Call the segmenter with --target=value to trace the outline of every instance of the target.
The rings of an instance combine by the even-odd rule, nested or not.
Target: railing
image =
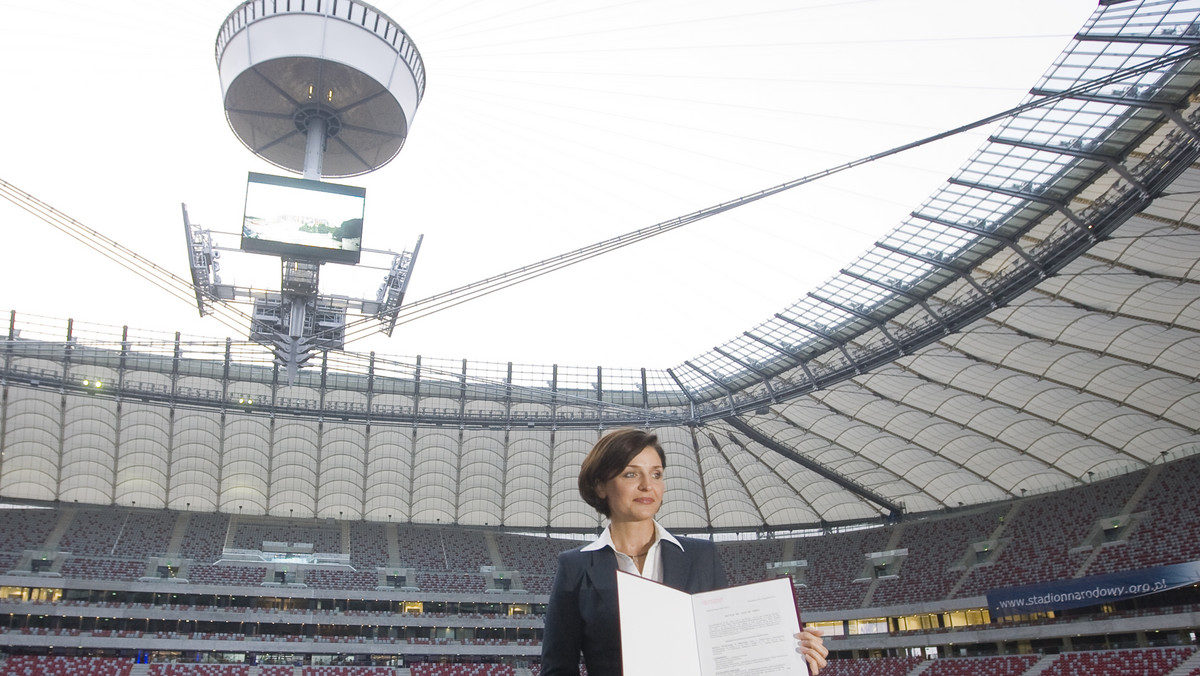
[[[367,3],[356,0],[248,0],[229,14],[217,36],[215,52],[218,62],[228,42],[248,26],[256,21],[273,16],[298,13],[322,15],[354,24],[370,31],[395,50],[410,68],[418,89],[418,102],[423,98],[426,82],[426,75],[420,54],[409,35],[387,15]]]

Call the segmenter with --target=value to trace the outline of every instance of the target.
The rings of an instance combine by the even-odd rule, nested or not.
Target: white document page
[[[796,650],[794,634],[800,631],[790,578],[786,577],[692,595],[634,575],[618,571],[617,576],[624,670],[625,676],[660,676],[665,673],[729,676],[808,675],[807,663]]]
[[[661,676],[665,674],[701,674],[691,595],[668,586],[619,570],[617,574],[623,669],[624,676]]]
[[[706,676],[772,676],[794,675],[807,676],[808,670],[803,656],[796,652],[797,641],[794,637],[800,630],[790,577],[783,577],[761,582],[693,595],[694,614],[701,665],[700,673]]]

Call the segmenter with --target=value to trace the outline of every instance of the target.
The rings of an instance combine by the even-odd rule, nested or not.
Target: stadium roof
[[[332,354],[299,385],[322,391],[377,393],[380,381],[443,405],[391,414],[378,408],[336,407],[322,395],[313,406],[280,402],[280,391],[267,389],[273,411],[286,415],[380,425],[409,425],[414,431],[406,477],[415,495],[439,495],[425,505],[411,499],[401,511],[412,521],[482,523],[488,513],[516,527],[579,528],[591,519],[574,494],[572,467],[601,428],[634,423],[662,429],[671,457],[672,492],[663,519],[673,528],[738,530],[860,520],[986,502],[1090,481],[1200,450],[1200,285],[1200,217],[1194,211],[1200,188],[1200,114],[1193,100],[1200,78],[1200,2],[1134,2],[1102,4],[1024,100],[997,116],[985,116],[988,138],[939,190],[912,209],[902,223],[795,302],[717,346],[663,368],[586,368]],[[222,362],[222,344],[167,340],[142,343],[138,352],[212,373]],[[322,504],[314,482],[308,499],[273,500],[265,493],[261,511],[329,516],[334,503],[360,516],[381,518],[364,494]],[[262,382],[253,371],[269,372],[269,357],[250,345],[230,344],[231,382]],[[102,364],[129,350],[117,338],[79,333],[75,341],[97,350],[72,361]],[[23,350],[59,350],[53,329],[22,324]],[[17,498],[46,495],[11,483],[0,467],[0,493]],[[204,409],[204,395],[186,401],[176,391],[142,398]],[[9,361],[9,382],[29,384]],[[787,261],[764,254],[762,264],[787,265]],[[222,496],[212,506],[228,510],[234,503]],[[49,492],[61,498],[62,478]],[[116,485],[105,496],[121,501]]]

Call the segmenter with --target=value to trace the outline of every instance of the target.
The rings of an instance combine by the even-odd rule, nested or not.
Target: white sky
[[[429,84],[404,148],[391,163],[371,174],[339,181],[368,189],[363,247],[400,251],[425,236],[407,297],[412,301],[958,126],[1018,104],[1095,8],[1096,0],[609,0],[383,0],[373,3],[404,27],[422,52]],[[0,177],[185,278],[188,274],[180,210],[185,201],[193,222],[215,230],[238,230],[248,171],[282,174],[244,148],[225,122],[213,50],[217,30],[236,3],[230,0],[127,0],[123,2],[0,0],[0,79],[6,92]],[[841,174],[399,327],[390,339],[376,336],[351,343],[354,351],[532,364],[666,368],[706,351],[766,319],[833,275],[921,203],[984,141],[985,129]],[[79,321],[220,338],[230,330],[1,199],[0,310]],[[278,264],[237,267],[237,255],[224,257],[223,281],[278,288]],[[372,272],[324,291],[373,298],[382,273]]]

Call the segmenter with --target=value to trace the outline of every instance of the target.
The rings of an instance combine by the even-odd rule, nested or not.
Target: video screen
[[[335,263],[358,264],[360,255],[365,198],[365,188],[250,172],[248,177],[241,245],[243,251]]]

